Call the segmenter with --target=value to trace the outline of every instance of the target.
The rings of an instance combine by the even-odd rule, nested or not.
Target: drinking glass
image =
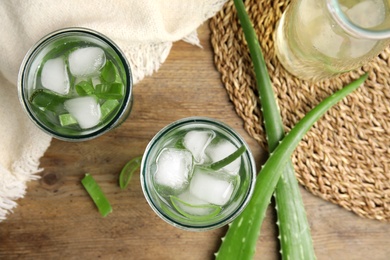
[[[133,84],[130,66],[125,56],[117,45],[106,36],[96,31],[86,28],[66,28],[51,33],[45,36],[30,49],[23,60],[19,73],[18,82],[18,92],[20,101],[29,118],[42,130],[55,138],[66,141],[85,141],[99,136],[120,125],[130,113],[132,105],[132,88]]]
[[[255,163],[249,147],[241,136],[230,127],[219,121],[210,118],[200,117],[191,117],[176,121],[166,126],[156,134],[147,146],[141,164],[141,184],[145,198],[155,213],[166,222],[176,227],[186,230],[199,231],[215,229],[233,221],[244,209],[252,196],[256,177]],[[244,153],[237,159],[219,170],[211,170],[209,165],[226,157],[242,146],[246,148]]]

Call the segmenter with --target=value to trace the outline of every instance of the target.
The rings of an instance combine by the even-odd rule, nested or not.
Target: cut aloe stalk
[[[100,213],[103,217],[105,217],[110,213],[112,212],[112,208],[111,205],[106,197],[100,187],[94,179],[88,172],[83,179],[81,181],[84,187],[87,191],[97,207]]]
[[[59,114],[59,119],[61,126],[69,126],[73,125],[78,124],[77,120],[70,114],[61,114],[60,116]]]
[[[102,68],[101,73],[101,77],[102,81],[109,83],[111,83],[115,82],[117,73],[114,65],[111,61],[107,61],[104,67]]]
[[[142,156],[140,156],[134,158],[127,163],[121,171],[119,178],[119,185],[121,189],[126,189],[133,175],[133,174],[140,166],[142,158]]]
[[[81,96],[91,95],[94,94],[95,90],[93,86],[91,81],[82,81],[78,83],[77,83],[75,87],[77,93]]]
[[[214,163],[209,166],[212,170],[218,170],[228,165],[234,161],[238,158],[246,151],[246,147],[244,146],[242,146],[235,151],[235,152],[223,159]]]
[[[30,99],[30,101],[34,106],[38,107],[42,110],[45,110],[56,111],[60,105],[61,107],[62,105],[66,99],[67,98],[58,95],[53,92],[46,90],[40,89],[35,91],[32,95]]]
[[[219,206],[209,204],[197,205],[193,205],[186,202],[174,196],[170,196],[170,199],[172,204],[177,211],[184,216],[190,219],[197,220],[207,220],[217,215],[218,215],[221,210],[221,207]],[[200,212],[197,215],[196,212]]]
[[[63,55],[67,57],[69,54],[71,52],[76,49],[77,49],[80,44],[81,43],[77,41],[75,42],[69,42],[69,39],[61,39],[57,41],[54,48],[46,54],[44,58],[43,57],[43,62],[44,62],[52,58],[53,57],[57,57],[61,55]]]
[[[103,99],[119,99],[123,97],[124,95],[125,90],[124,89],[124,85],[120,83],[114,83],[110,84],[100,84],[96,85],[96,96]]]
[[[104,121],[107,116],[113,112],[115,108],[119,105],[119,101],[118,101],[115,99],[110,99],[106,101],[101,105],[101,121]]]

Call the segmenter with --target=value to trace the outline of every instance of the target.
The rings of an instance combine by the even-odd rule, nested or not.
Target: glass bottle
[[[275,34],[275,45],[277,57],[285,69],[298,78],[314,81],[330,78],[357,68],[368,62],[386,48],[390,43],[390,0],[293,0],[283,14],[277,26]]]

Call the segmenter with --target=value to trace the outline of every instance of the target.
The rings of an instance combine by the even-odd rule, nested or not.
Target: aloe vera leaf
[[[77,120],[70,114],[68,113],[64,114],[62,114],[58,116],[60,123],[61,126],[68,126],[78,124]]]
[[[100,213],[103,217],[105,217],[110,213],[112,212],[112,208],[107,198],[95,180],[88,172],[82,180],[82,184],[92,199],[97,207]]]
[[[361,85],[368,76],[364,75],[327,98],[312,110],[302,119],[298,122],[279,144],[264,165],[259,174],[257,179],[253,196],[247,207],[239,217],[231,224],[219,250],[216,254],[216,259],[250,259],[254,256],[257,239],[260,234],[260,228],[264,218],[266,210],[283,169],[286,167],[292,153],[304,135],[311,127],[326,111],[343,98]]]
[[[104,99],[119,99],[123,97],[125,92],[125,89],[123,84],[119,83],[114,83],[110,84],[97,84],[96,87],[95,93],[97,97]]]
[[[133,174],[140,166],[142,158],[142,156],[139,156],[132,159],[128,162],[125,165],[121,171],[120,175],[119,176],[119,185],[121,189],[126,189],[133,175]]]
[[[216,254],[216,259],[252,259],[255,252],[256,244],[258,238],[260,234],[260,228],[264,219],[267,207],[281,175],[293,152],[305,134],[318,119],[330,108],[350,93],[359,87],[367,77],[367,73],[361,77],[325,99],[302,118],[280,142],[265,163],[259,173],[252,198],[243,212],[238,218],[231,223],[226,236],[221,240],[223,241],[219,250]]]
[[[293,188],[290,192],[281,193],[283,196],[277,196],[277,201],[280,201],[278,207],[283,208],[285,213],[290,213],[287,209],[291,209],[296,212],[292,214],[281,214],[281,210],[278,211],[282,224],[280,229],[284,228],[284,238],[293,237],[292,241],[298,241],[295,243],[283,243],[286,245],[284,251],[287,252],[284,256],[291,259],[310,259],[315,258],[314,251],[309,249],[313,247],[304,210],[299,210],[303,203],[299,202],[295,203],[291,198],[296,197],[294,193],[300,197],[299,190],[294,186],[297,186],[291,162],[290,160],[278,184],[277,189]],[[271,152],[278,143],[278,139],[283,137],[284,134],[280,117],[276,104],[272,107],[272,103],[275,103],[273,91],[264,92],[267,88],[272,90],[270,83],[269,78],[261,51],[257,41],[257,37],[254,32],[249,20],[246,16],[244,4],[236,3],[239,15],[244,16],[244,21],[241,20],[246,38],[249,30],[252,37],[248,42],[248,47],[257,48],[257,54],[251,51],[252,59],[257,59],[254,63],[255,73],[257,78],[258,86],[263,85],[262,94],[259,88],[259,93],[262,98],[267,97],[265,101],[262,100],[263,109],[263,113],[268,114],[275,112],[271,119],[267,118],[265,124],[271,124],[271,128],[266,128],[268,133],[272,133],[267,136]],[[288,252],[291,251],[296,253],[303,250],[301,249],[306,249],[302,257],[296,258],[292,257]],[[295,223],[299,227],[289,226],[285,220],[295,218],[299,220]],[[308,233],[300,236],[300,243],[294,236],[296,230]],[[239,241],[248,241],[245,237],[239,237],[232,243],[239,243]],[[219,252],[217,255],[221,256],[220,258],[228,257]],[[228,238],[224,238],[223,243],[230,242]],[[256,241],[255,238],[253,248],[253,255]],[[268,130],[274,127],[277,129]],[[286,180],[288,185],[284,185]],[[240,250],[240,246],[235,249]],[[250,28],[246,30],[245,26]],[[299,246],[297,246],[302,244],[303,248]],[[298,254],[294,254],[293,256],[298,256]],[[233,255],[232,259],[236,258]],[[286,176],[289,178],[284,178]],[[262,221],[261,219],[260,226]]]
[[[123,79],[122,79],[117,67],[116,67],[112,61],[107,61],[105,65],[102,69],[100,78],[103,83],[110,84],[115,83],[119,83],[123,84],[124,83]],[[119,67],[119,71],[120,69],[123,74],[123,67]]]
[[[290,159],[283,171],[274,194],[278,219],[279,235],[282,257],[286,259],[314,259],[316,258],[310,231],[310,227],[307,218],[302,198],[296,178],[292,162]],[[276,101],[275,96],[267,69],[257,37],[242,1],[236,1],[236,7],[252,59],[260,101],[262,106],[262,110],[266,135],[270,152],[276,148],[279,142],[285,135],[282,121]]]
[[[307,260],[316,259],[313,243],[311,236],[310,227],[307,218],[297,180],[296,179],[292,162],[289,160],[278,182],[274,195],[276,203],[276,207],[278,218],[279,234],[279,238],[281,245],[281,253],[284,259],[302,259]]]
[[[113,61],[107,61],[103,68],[102,67],[101,74],[101,78],[104,82],[108,83],[112,83],[115,81],[117,72],[116,73],[115,65],[111,62]]]
[[[75,87],[76,91],[79,95],[80,96],[85,96],[94,94],[95,90],[93,86],[91,81],[82,81],[78,83],[77,83]]]
[[[107,99],[101,106],[101,121],[104,121],[106,117],[112,113],[119,105],[120,104],[118,100],[114,99]]]
[[[30,98],[30,102],[35,106],[40,108],[42,110],[49,110],[55,112],[57,112],[67,98],[63,96],[61,96],[53,92],[48,90],[39,89],[35,91],[34,92]]]
[[[79,47],[80,43],[79,41],[69,42],[69,39],[67,38],[64,39],[56,41],[54,48],[53,48],[44,56],[43,61],[44,62],[45,62],[50,59],[58,57],[62,55],[66,56],[73,50]]]
[[[209,166],[212,170],[216,171],[226,166],[234,161],[238,158],[246,151],[246,148],[243,144],[241,147],[236,150],[236,151],[224,158],[214,163],[213,163]]]

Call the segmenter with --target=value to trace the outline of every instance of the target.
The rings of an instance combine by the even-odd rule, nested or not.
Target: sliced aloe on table
[[[91,175],[87,173],[81,182],[84,187],[85,188],[97,207],[100,213],[103,217],[105,217],[110,213],[112,212],[112,208],[110,203],[103,192],[100,187],[95,180]]]
[[[120,175],[119,176],[119,185],[121,189],[126,189],[133,175],[133,174],[140,166],[142,158],[142,156],[139,156],[132,159],[127,163],[126,164],[121,171]]]

